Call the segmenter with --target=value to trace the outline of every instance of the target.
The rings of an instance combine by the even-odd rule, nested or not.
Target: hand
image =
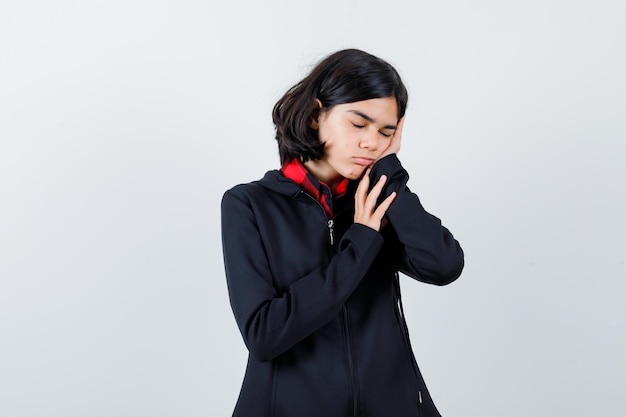
[[[378,157],[376,161],[377,161],[391,154],[397,154],[400,149],[402,133],[405,117],[403,116],[398,122],[396,129],[392,136],[390,143],[383,153]]]
[[[371,170],[369,167],[360,181],[355,194],[355,209],[354,222],[367,226],[379,232],[382,225],[383,219],[387,210],[390,206],[396,196],[395,192],[388,196],[381,204],[376,207],[377,200],[387,179],[383,174],[377,183],[368,194],[369,184],[369,174]]]

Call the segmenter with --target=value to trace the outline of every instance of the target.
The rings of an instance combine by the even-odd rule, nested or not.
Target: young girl
[[[273,116],[282,168],[270,171],[259,181],[236,186],[225,193],[222,202],[222,228],[224,259],[231,306],[250,356],[234,417],[330,417],[369,416],[378,417],[439,417],[413,355],[401,303],[398,271],[425,283],[444,285],[456,280],[464,266],[464,254],[458,243],[437,217],[425,211],[416,195],[407,188],[408,175],[398,158],[408,94],[396,70],[388,63],[360,50],[337,51],[320,62],[307,77],[286,92],[274,107]]]

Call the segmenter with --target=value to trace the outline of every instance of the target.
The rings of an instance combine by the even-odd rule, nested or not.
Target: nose
[[[370,151],[376,151],[378,147],[378,138],[377,136],[378,132],[363,132],[363,134],[360,138],[359,143],[359,147],[363,149],[367,149]]]

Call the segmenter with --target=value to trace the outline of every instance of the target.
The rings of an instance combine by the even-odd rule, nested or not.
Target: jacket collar
[[[265,188],[284,195],[294,198],[300,197],[304,190],[293,180],[284,176],[280,170],[276,169],[265,172],[267,173],[259,180],[255,182]],[[358,185],[358,181],[348,181],[345,195],[353,195]],[[353,198],[349,198],[350,202]]]

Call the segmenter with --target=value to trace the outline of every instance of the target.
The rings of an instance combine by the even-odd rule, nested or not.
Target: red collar
[[[332,204],[333,198],[338,198],[343,196],[347,193],[348,179],[342,180],[337,186],[334,195],[331,191],[328,185],[316,179],[297,158],[290,161],[286,161],[281,167],[281,171],[285,177],[290,179],[297,183],[305,192],[317,200],[323,207],[328,217],[333,217],[333,211]]]

